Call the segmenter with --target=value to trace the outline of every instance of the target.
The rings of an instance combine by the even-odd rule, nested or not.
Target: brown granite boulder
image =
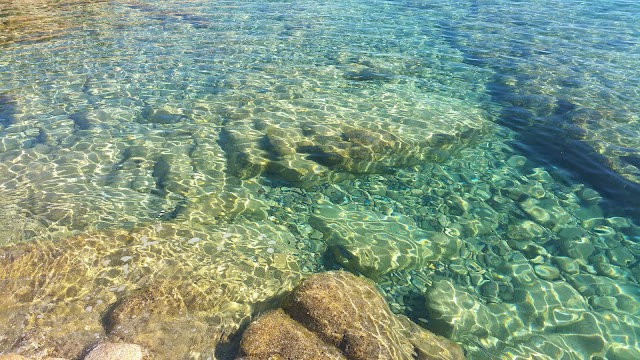
[[[244,333],[241,344],[243,360],[255,360],[268,358],[305,360],[318,359],[332,359],[341,360],[346,359],[341,353],[339,349],[329,344],[324,343],[317,335],[289,317],[281,308],[267,313],[256,320]]]
[[[370,280],[341,271],[316,274],[301,282],[285,300],[283,304],[283,310],[265,315],[250,325],[243,336],[240,353],[243,359],[314,359],[345,358],[351,360],[386,359],[390,360],[437,359],[464,359],[462,349],[456,344],[444,338],[437,336],[413,323],[404,316],[393,315],[382,295]],[[319,356],[324,349],[338,349],[342,357]],[[295,320],[298,325],[294,325],[290,319]],[[323,345],[319,345],[318,340],[322,340]]]

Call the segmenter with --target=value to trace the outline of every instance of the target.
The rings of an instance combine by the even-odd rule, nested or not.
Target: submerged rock
[[[592,243],[590,234],[583,228],[575,226],[568,226],[559,230],[558,234],[560,238],[560,245],[564,254],[573,259],[586,259],[594,253],[595,247]]]
[[[242,353],[240,359],[245,360],[257,360],[269,358],[306,360],[315,359],[330,359],[341,360],[346,359],[342,354],[339,349],[332,345],[324,343],[317,335],[292,319],[280,309],[265,314],[252,323],[244,333],[241,344]]]
[[[84,234],[58,240],[22,243],[0,248],[0,348],[31,357],[55,356],[78,359],[88,346],[105,341],[134,343],[146,348],[155,359],[178,359],[189,353],[203,357],[212,356],[218,343],[223,343],[244,324],[248,323],[252,314],[271,307],[271,301],[290,289],[303,276],[299,264],[308,267],[303,257],[293,255],[295,240],[286,228],[259,222],[239,222],[224,228],[214,227],[195,231],[190,224],[162,223],[133,231],[108,231]]]
[[[518,204],[520,208],[527,214],[537,223],[546,227],[552,230],[557,230],[569,222],[571,218],[568,212],[554,199],[536,199],[530,198]]]
[[[173,124],[186,119],[184,115],[164,109],[155,109],[148,106],[142,109],[141,117],[137,121],[144,123],[146,122],[154,124]]]
[[[448,340],[426,331],[403,316],[393,315],[381,294],[370,280],[341,271],[313,275],[299,284],[283,303],[283,309],[289,316],[280,311],[265,315],[250,326],[243,336],[241,354],[250,356],[243,359],[305,359],[309,358],[320,359],[327,358],[357,360],[380,359],[397,360],[408,359],[464,359],[461,348]],[[312,356],[320,353],[329,355],[325,357]],[[297,321],[299,325],[294,325],[291,319]],[[323,345],[318,345],[318,339],[322,340]]]
[[[8,354],[0,354],[0,360],[29,360],[29,359],[25,357],[18,354],[10,353]],[[43,358],[38,358],[38,360],[67,360],[63,358],[45,357]]]
[[[586,354],[623,354],[623,359],[637,359],[640,355],[637,346],[637,338],[630,334],[637,334],[640,324],[634,314],[639,308],[620,303],[632,297],[620,291],[614,281],[609,280],[609,290],[605,289],[606,283],[598,282],[603,277],[578,275],[569,277],[569,282],[539,280],[528,271],[513,277],[515,290],[513,298],[509,302],[495,303],[486,303],[472,293],[448,280],[438,280],[425,292],[426,306],[429,312],[429,328],[441,332],[462,343],[469,352],[481,358],[485,354],[502,354],[494,358],[507,359],[515,356],[525,358],[547,358],[552,354],[557,358],[585,358]],[[591,298],[591,304],[587,303],[586,298]],[[514,269],[524,266],[515,264]]]
[[[358,111],[348,107],[337,109],[333,111],[319,110],[315,104],[303,102],[286,103],[270,102],[270,109],[263,109],[249,117],[231,122],[223,127],[222,138],[231,173],[244,179],[268,173],[303,187],[310,187],[321,182],[344,179],[354,173],[382,173],[394,168],[407,167],[423,163],[427,160],[441,160],[454,151],[464,147],[489,130],[490,124],[483,110],[461,103],[451,104],[456,100],[434,97],[427,101],[415,99],[411,96],[413,114],[397,114],[394,101],[388,102],[394,106],[382,104],[370,111]],[[398,101],[408,102],[407,96],[402,96]],[[385,97],[394,97],[396,93],[385,93]]]
[[[88,353],[84,358],[84,360],[143,360],[143,349],[139,345],[122,343],[102,343],[97,346]]]
[[[386,216],[352,206],[339,206],[324,202],[316,206],[309,220],[312,227],[323,233],[324,239],[337,261],[347,268],[361,273],[370,278],[376,278],[390,271],[420,267],[427,263],[456,253],[461,245],[457,238],[433,231],[425,231],[417,227],[410,218],[403,216]]]

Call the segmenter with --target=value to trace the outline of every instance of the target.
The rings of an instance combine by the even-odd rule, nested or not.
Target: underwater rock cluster
[[[272,300],[292,288],[304,273],[303,267],[309,267],[308,259],[295,256],[295,239],[286,236],[287,231],[272,224],[237,223],[226,227],[196,230],[175,224],[155,225],[132,232],[117,231],[82,234],[53,241],[39,241],[25,242],[3,247],[0,252],[0,314],[4,321],[0,322],[0,352],[10,351],[30,357],[58,356],[68,358],[78,358],[86,348],[105,341],[134,343],[149,349],[155,359],[177,359],[190,352],[212,357],[216,345],[225,343],[244,324],[248,323],[254,311],[260,312],[270,308]]]
[[[16,244],[2,249],[0,310],[7,321],[0,324],[0,351],[14,351],[14,359],[56,357],[94,359],[177,359],[189,355],[229,359],[235,352],[231,339],[258,313],[269,311],[248,327],[241,342],[241,358],[260,360],[271,353],[287,359],[464,359],[459,345],[426,331],[403,316],[392,314],[382,295],[371,280],[340,271],[315,274],[298,284],[282,303],[282,309],[273,311],[282,298],[303,276],[304,258],[292,259],[288,245],[294,240],[279,238],[285,232],[265,226],[235,224],[222,232],[199,232],[165,224],[132,232],[116,232],[78,235],[67,239]],[[248,258],[252,245],[256,258]],[[169,243],[158,239],[173,239]]]
[[[571,55],[545,37],[530,56],[511,56],[512,44],[498,45],[499,50],[464,54],[480,38],[460,36],[444,20],[435,32],[410,35],[414,19],[349,2],[332,3],[349,14],[366,14],[371,24],[398,24],[380,29],[387,36],[372,36],[364,26],[352,31],[351,15],[331,24],[334,12],[318,2],[300,6],[299,16],[262,16],[270,9],[280,14],[282,6],[258,1],[261,17],[247,17],[244,11],[211,11],[212,2],[192,2],[194,13],[170,11],[161,4],[125,5],[105,14],[97,3],[92,18],[68,29],[66,16],[37,0],[41,12],[36,32],[26,32],[29,7],[17,7],[1,27],[0,43],[36,39],[27,48],[8,46],[0,105],[0,332],[0,352],[13,351],[36,359],[51,356],[78,358],[93,345],[114,342],[138,343],[160,358],[225,358],[237,331],[274,305],[301,279],[311,273],[342,267],[377,281],[393,312],[405,314],[428,329],[461,343],[469,358],[640,359],[640,228],[630,220],[600,206],[600,194],[552,169],[511,149],[515,135],[493,122],[507,120],[531,139],[560,135],[582,140],[614,163],[610,165],[629,180],[638,182],[638,146],[636,112],[625,97],[583,97],[596,71],[577,71]],[[369,290],[365,304],[351,297],[351,279],[333,280],[326,287],[359,310],[378,303],[375,319],[323,305],[307,281],[280,309],[267,314],[249,327],[245,338],[269,336],[263,344],[248,340],[243,343],[246,358],[277,349],[302,357],[348,358],[372,352],[400,357],[431,353],[417,337],[424,330],[390,314]],[[459,14],[460,29],[473,29],[464,4],[428,6],[432,12]],[[517,57],[520,76],[503,76],[478,64],[480,60],[508,67]],[[562,126],[550,133],[534,131],[541,119]],[[413,15],[422,4],[401,1],[402,14]],[[296,49],[297,56],[274,56],[274,49]],[[490,31],[487,41],[513,39]],[[53,55],[45,41],[60,36]],[[310,314],[331,313],[329,325]],[[379,329],[381,319],[392,325],[390,334]],[[113,42],[95,42],[101,35],[113,35]],[[628,31],[614,47],[633,40]],[[488,6],[491,25],[500,14]],[[87,4],[80,0],[62,0],[60,4]],[[221,37],[211,42],[207,28]],[[281,331],[264,334],[264,328],[277,327]],[[504,89],[510,98],[494,98]],[[527,23],[536,13],[522,13]]]
[[[242,338],[240,360],[253,360],[270,358],[287,359],[341,359],[358,360],[381,359],[396,360],[425,359],[464,359],[462,349],[456,344],[419,327],[404,316],[391,313],[385,299],[370,280],[342,271],[333,271],[313,275],[300,283],[284,301],[281,309],[266,313],[253,322],[245,332]]]
[[[379,213],[388,208],[395,210],[393,216],[406,215],[424,232],[435,231],[459,238],[462,245],[456,253],[418,267],[410,267],[380,275],[378,280],[394,312],[407,314],[427,328],[462,344],[469,358],[483,359],[488,356],[507,359],[515,356],[549,358],[554,354],[559,358],[577,359],[599,356],[614,359],[634,359],[640,357],[638,352],[640,321],[639,285],[640,229],[631,219],[605,214],[599,194],[581,184],[563,185],[561,174],[529,166],[526,158],[510,155],[507,150],[505,156],[484,163],[480,161],[481,154],[450,162],[445,166],[434,165],[419,175],[401,171],[393,178],[372,176],[359,184],[355,182],[340,187],[363,209]]]
[[[563,185],[558,174],[530,166],[527,160],[504,147],[488,162],[480,151],[471,150],[445,164],[424,166],[420,171],[398,171],[393,174],[374,174],[309,189],[281,186],[266,187],[251,200],[235,202],[238,213],[229,212],[232,223],[161,222],[133,231],[107,231],[49,241],[25,242],[2,247],[0,281],[0,308],[8,322],[0,324],[0,345],[30,355],[80,354],[85,345],[106,341],[123,341],[166,352],[168,358],[189,351],[206,356],[225,344],[256,315],[273,307],[275,300],[307,274],[339,266],[377,280],[394,312],[405,314],[420,325],[461,344],[471,359],[494,354],[547,358],[549,353],[571,358],[606,355],[610,359],[636,358],[638,339],[632,335],[640,330],[638,293],[640,228],[627,218],[604,214],[600,194],[582,185]],[[290,336],[309,337],[302,327],[288,322]],[[245,212],[242,207],[253,202],[264,205]],[[180,189],[166,177],[163,183],[167,189]],[[71,329],[77,330],[75,339],[64,338]],[[505,146],[499,143],[487,143],[480,147]],[[282,313],[271,320],[285,321]]]

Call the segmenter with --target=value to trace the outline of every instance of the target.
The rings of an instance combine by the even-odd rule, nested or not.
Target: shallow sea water
[[[330,269],[346,269],[377,281],[393,311],[461,344],[469,359],[640,359],[640,91],[640,5],[630,1],[346,1],[328,4],[309,1],[11,1],[0,2],[0,352],[17,352],[32,356],[78,357],[86,347],[106,339],[136,342],[154,351],[157,358],[233,359],[239,331],[256,315],[270,308],[305,275]],[[125,324],[108,324],[103,315],[124,299],[143,301],[138,317]]]

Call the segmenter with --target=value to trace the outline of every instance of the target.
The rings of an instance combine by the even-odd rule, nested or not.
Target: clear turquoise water
[[[0,241],[7,270],[1,280],[6,301],[0,315],[20,325],[0,328],[0,351],[47,351],[72,358],[74,351],[60,345],[77,324],[96,323],[80,339],[115,337],[100,325],[99,313],[109,304],[154,282],[160,287],[192,282],[223,300],[208,300],[191,321],[173,319],[178,326],[234,332],[265,304],[305,274],[341,267],[378,281],[394,311],[462,344],[469,358],[639,359],[640,313],[640,137],[640,5],[630,1],[347,1],[335,3],[270,1],[209,1],[7,2],[0,4]],[[66,274],[34,286],[25,274],[55,273],[36,264],[43,263]],[[183,348],[205,359],[215,345],[194,339]],[[61,264],[45,249],[50,240],[73,261]],[[56,340],[54,346],[36,339],[38,331]],[[155,344],[147,338],[118,334],[127,340]],[[134,242],[116,240],[126,233]],[[223,319],[212,323],[212,313]]]

